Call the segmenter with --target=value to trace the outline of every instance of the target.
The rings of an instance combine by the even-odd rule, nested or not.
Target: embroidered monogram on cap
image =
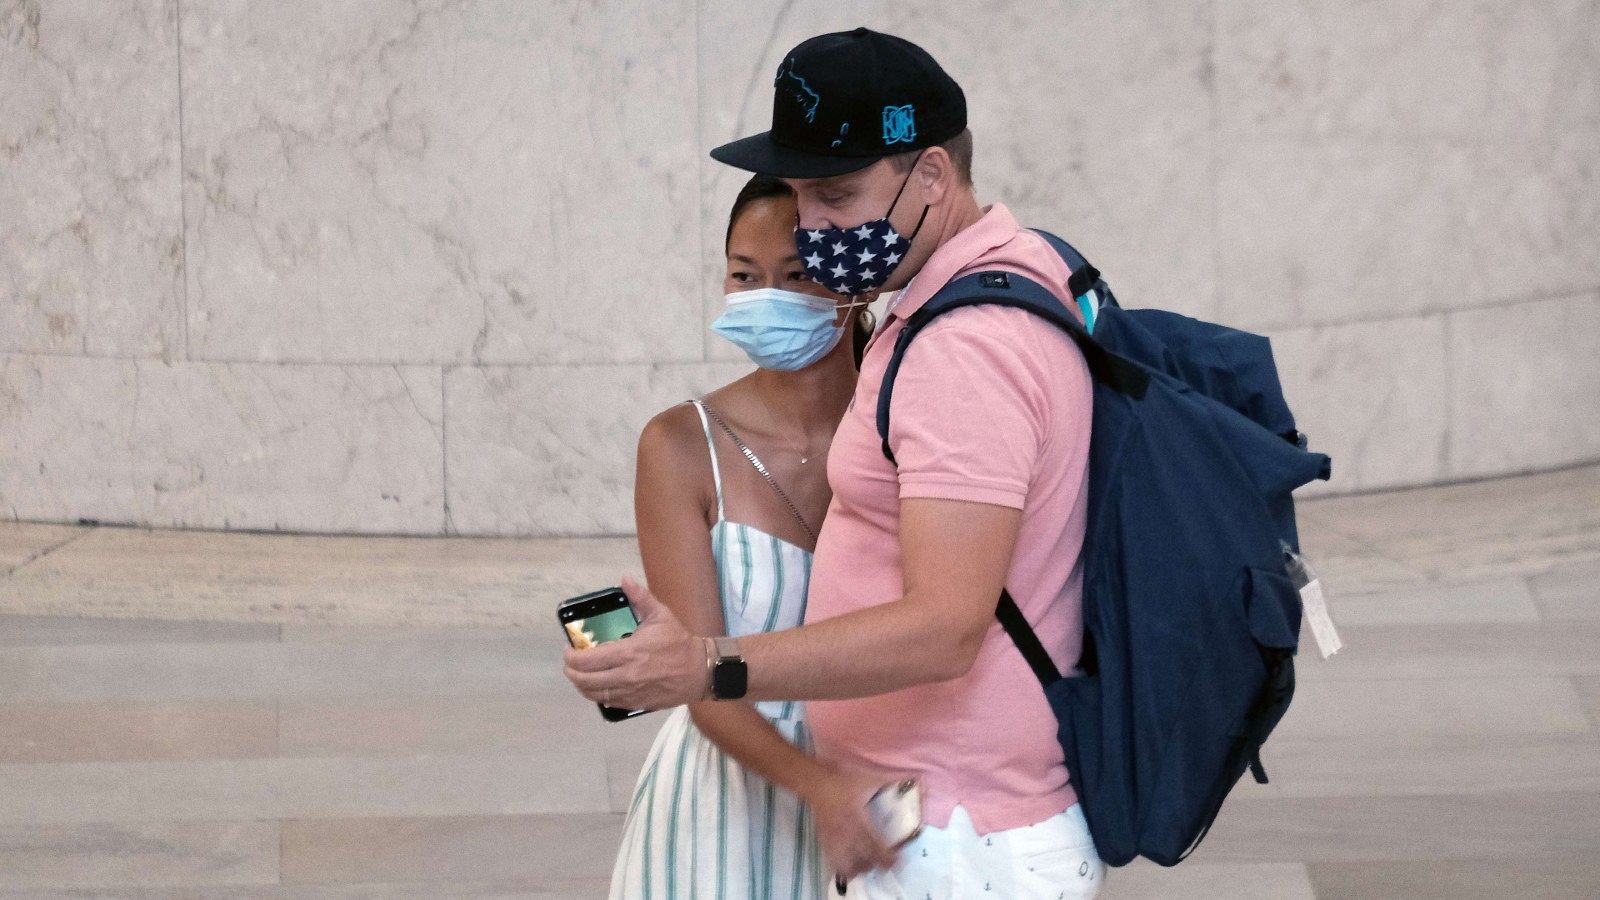
[[[885,106],[883,110],[883,140],[885,145],[915,142],[916,136],[913,105],[909,104],[901,106]]]

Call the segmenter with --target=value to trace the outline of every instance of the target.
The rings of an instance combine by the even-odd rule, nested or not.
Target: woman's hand
[[[564,655],[566,677],[586,698],[613,708],[656,710],[670,708],[704,699],[710,687],[704,639],[690,635],[669,609],[644,587],[625,577],[621,585],[640,618],[640,626],[631,636],[581,650],[569,648]]]
[[[803,794],[802,798],[811,809],[820,845],[828,865],[837,878],[848,881],[868,871],[893,868],[899,855],[886,846],[867,810],[868,800],[885,784],[894,779],[846,770],[835,766],[824,766],[824,771]]]

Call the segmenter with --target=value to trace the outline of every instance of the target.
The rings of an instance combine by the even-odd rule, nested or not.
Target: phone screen
[[[599,644],[629,636],[637,629],[638,623],[630,606],[624,606],[587,617],[570,620],[565,623],[569,640],[575,648],[586,649]]]

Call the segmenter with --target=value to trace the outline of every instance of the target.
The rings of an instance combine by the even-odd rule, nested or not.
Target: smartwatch
[[[713,663],[711,684],[713,698],[717,700],[736,700],[745,697],[748,685],[748,668],[745,660],[739,651],[736,638],[725,636],[714,638],[715,656]]]

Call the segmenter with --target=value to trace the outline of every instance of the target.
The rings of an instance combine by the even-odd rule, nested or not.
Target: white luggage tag
[[[1286,546],[1284,550],[1288,572],[1302,599],[1303,613],[1322,658],[1327,659],[1339,651],[1343,645],[1330,615],[1325,595],[1320,581],[1302,556]]]

